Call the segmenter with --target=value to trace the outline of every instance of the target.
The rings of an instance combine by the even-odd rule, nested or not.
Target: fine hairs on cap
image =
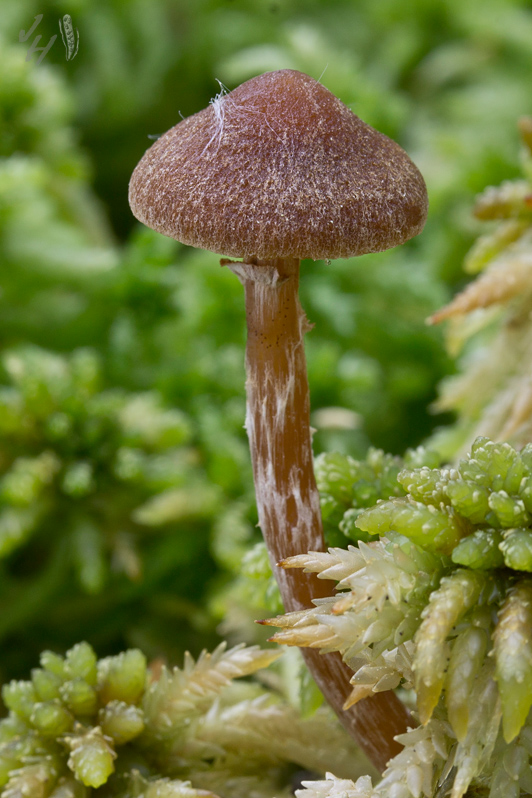
[[[207,108],[177,124],[153,144],[135,168],[130,184],[130,203],[135,216],[147,225],[182,242],[232,257],[268,259],[276,257],[319,258],[331,259],[378,251],[397,245],[421,232],[427,213],[426,187],[418,170],[399,145],[366,124],[319,82],[295,70],[283,70],[254,77],[228,94],[220,83],[220,91]]]

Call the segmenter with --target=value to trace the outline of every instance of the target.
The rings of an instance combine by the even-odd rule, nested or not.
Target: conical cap
[[[149,227],[187,244],[232,257],[267,259],[277,257],[319,258],[334,259],[383,250],[400,244],[420,232],[425,222],[428,204],[425,183],[419,171],[399,145],[366,124],[320,83],[297,70],[280,70],[251,79],[228,94],[219,96],[205,109],[177,124],[150,147],[135,169],[130,182],[129,197],[133,214]]]

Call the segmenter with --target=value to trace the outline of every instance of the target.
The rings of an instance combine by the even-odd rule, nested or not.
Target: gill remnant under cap
[[[343,258],[391,248],[418,234],[424,226],[428,205],[426,187],[420,172],[399,145],[362,121],[326,88],[311,77],[295,70],[283,70],[254,77],[228,94],[221,93],[207,108],[175,125],[149,148],[135,169],[130,182],[129,199],[133,214],[148,226],[183,243],[232,257],[265,259],[279,257],[322,259]]]

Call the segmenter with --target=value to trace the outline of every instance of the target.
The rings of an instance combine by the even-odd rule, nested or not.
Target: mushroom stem
[[[252,459],[259,520],[286,611],[300,610],[312,606],[312,599],[331,595],[324,581],[299,569],[289,572],[276,565],[287,557],[304,552],[325,550],[319,496],[314,476],[310,424],[310,403],[303,342],[304,333],[311,329],[298,298],[299,260],[294,258],[278,258],[265,261],[249,258],[243,263],[221,261],[237,274],[245,289],[248,338],[246,352],[247,427]],[[406,709],[392,692],[380,693],[359,702],[346,711],[342,708],[351,690],[349,682],[352,672],[337,653],[323,655],[313,649],[303,649],[303,656],[318,686],[347,729],[379,770],[383,770],[387,761],[401,749],[393,738],[406,730],[409,717]]]

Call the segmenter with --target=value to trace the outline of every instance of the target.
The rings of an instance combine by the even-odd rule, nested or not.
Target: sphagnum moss
[[[417,464],[394,462],[396,482],[373,507],[360,507],[357,487],[362,473],[376,495],[377,475],[364,464],[339,455],[323,457],[318,465],[318,481],[328,514],[337,524],[351,512],[360,535],[357,546],[289,558],[283,565],[304,569],[337,582],[341,593],[319,602],[309,611],[285,615],[268,622],[281,628],[272,639],[282,643],[339,652],[354,671],[352,701],[398,685],[413,691],[421,727],[400,737],[405,749],[390,761],[382,781],[375,788],[364,778],[348,787],[338,781],[313,783],[297,794],[304,798],[347,795],[351,798],[432,798],[440,794],[460,798],[471,791],[490,798],[529,794],[532,783],[532,725],[528,714],[532,704],[532,501],[532,444],[518,451],[513,446],[480,437],[474,443],[469,454],[452,467],[434,467],[429,454],[419,452]]]
[[[353,742],[326,709],[305,720],[277,695],[254,682],[234,683],[240,677],[249,676],[278,658],[280,652],[241,645],[228,650],[223,643],[211,654],[204,652],[196,661],[187,654],[183,669],[159,669],[156,675],[148,669],[145,657],[137,648],[99,660],[88,643],[79,643],[62,656],[47,651],[41,655],[41,667],[33,670],[29,681],[13,681],[3,686],[2,696],[9,713],[0,723],[0,797],[5,798],[115,798],[243,798],[251,793],[259,798],[290,797],[291,775],[300,768],[324,772],[326,762],[345,775],[358,775],[365,768]]]

